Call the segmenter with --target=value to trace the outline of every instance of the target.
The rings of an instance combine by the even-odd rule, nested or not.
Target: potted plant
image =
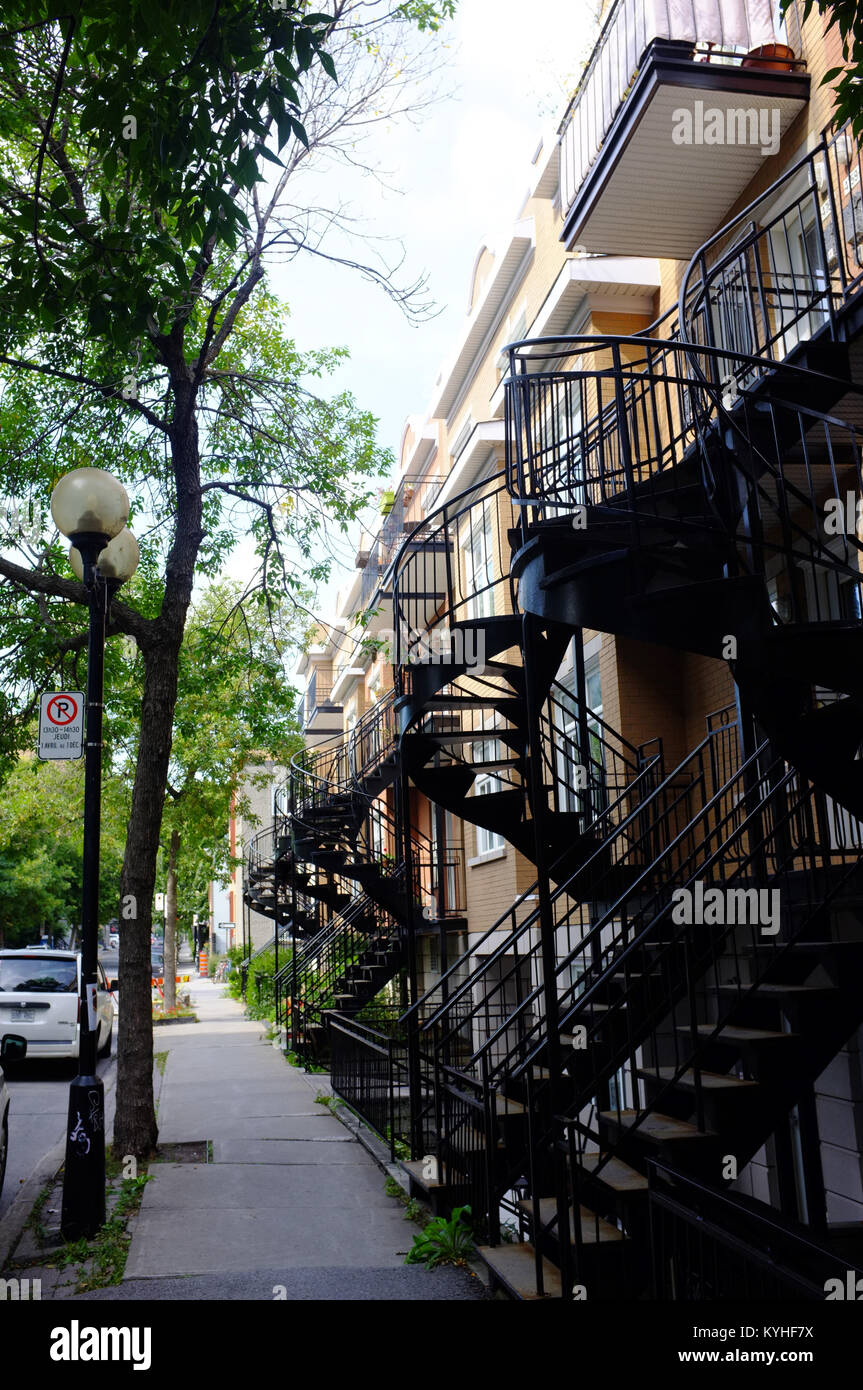
[[[787,44],[777,43],[771,43],[754,47],[743,60],[742,68],[757,68],[765,70],[784,71],[789,71],[793,69],[795,58],[794,51]]]

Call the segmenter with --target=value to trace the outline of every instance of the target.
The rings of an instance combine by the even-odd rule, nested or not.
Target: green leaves
[[[833,86],[834,105],[833,120],[840,127],[850,121],[854,135],[858,140],[863,139],[863,11],[858,0],[804,0],[802,19],[805,24],[816,5],[819,13],[827,16],[826,30],[837,27],[842,41],[844,66],[830,68],[822,77],[821,86]],[[794,5],[794,0],[781,0],[781,10],[785,13]]]
[[[196,256],[209,239],[232,251],[249,223],[230,191],[250,192],[279,157],[268,145],[272,120],[281,152],[291,141],[309,142],[298,116],[299,82],[318,59],[331,77],[335,66],[324,48],[330,16],[310,14],[304,0],[287,0],[283,8],[240,0],[184,0],[182,25],[177,23],[174,0],[132,0],[120,7],[98,0],[80,3],[65,66],[60,64],[70,11],[26,0],[9,0],[3,12],[8,47],[0,66],[0,151],[9,174],[9,195],[0,207],[0,240],[12,269],[0,292],[0,330],[6,343],[25,342],[46,303],[53,323],[64,317],[56,297],[73,285],[73,307],[89,330],[121,348],[137,336],[151,317],[166,331],[171,326],[154,310],[149,290],[155,268],[165,261],[159,241],[168,218],[176,244]],[[175,263],[178,294],[185,303],[189,281],[184,261]],[[104,313],[104,277],[115,278],[110,314]],[[57,101],[50,137],[42,138],[56,89]],[[32,242],[38,226],[40,247]]]
[[[416,1235],[411,1249],[404,1258],[406,1264],[424,1264],[427,1270],[441,1264],[465,1265],[473,1247],[473,1234],[470,1220],[471,1208],[466,1205],[454,1208],[451,1218],[438,1216],[431,1219],[420,1234]]]

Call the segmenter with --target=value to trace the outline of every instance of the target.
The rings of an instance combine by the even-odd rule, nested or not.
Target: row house
[[[506,240],[479,250],[470,275],[466,322],[424,414],[407,421],[395,487],[381,498],[380,528],[363,543],[334,625],[307,654],[306,746],[280,790],[276,820],[246,861],[246,902],[268,895],[292,949],[274,984],[287,1044],[304,1059],[328,1059],[335,1088],[391,1146],[413,1191],[444,1212],[467,1202],[492,1280],[515,1298],[623,1299],[819,1298],[863,1263],[863,1003],[861,479],[863,228],[860,152],[848,129],[835,129],[827,70],[842,66],[836,31],[792,5],[783,20],[769,0],[619,1],[607,6],[595,49],[555,135],[539,144],[525,198]]]

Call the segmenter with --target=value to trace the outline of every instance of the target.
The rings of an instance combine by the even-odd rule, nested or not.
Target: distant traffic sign
[[[40,701],[38,756],[44,760],[75,759],[81,757],[83,750],[84,722],[84,695],[80,692],[47,692],[42,695]]]

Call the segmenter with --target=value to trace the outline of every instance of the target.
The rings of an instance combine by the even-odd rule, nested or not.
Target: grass
[[[385,1194],[399,1202],[404,1207],[404,1219],[412,1221],[424,1227],[430,1216],[428,1208],[415,1198],[411,1198],[394,1178],[388,1177],[385,1183]]]
[[[42,1221],[42,1213],[55,1182],[51,1178],[43,1187],[35,1201],[26,1223],[25,1229],[32,1229],[37,1239],[41,1245],[46,1235]]]
[[[59,1269],[74,1265],[90,1265],[89,1269],[81,1273],[78,1280],[76,1292],[80,1293],[117,1284],[122,1279],[131,1239],[127,1229],[130,1218],[138,1211],[149,1176],[143,1175],[136,1178],[125,1179],[120,1188],[120,1194],[108,1221],[91,1241],[84,1238],[67,1244],[57,1253],[52,1262]]]
[[[152,1019],[154,1023],[164,1020],[171,1020],[185,1018],[191,1019],[197,1022],[197,1016],[192,1008],[182,1005],[178,1005],[168,1010],[154,1008],[152,1012]]]
[[[161,1051],[154,1053],[154,1062],[158,1069],[161,1076],[164,1077],[168,1056],[168,1051]]]

